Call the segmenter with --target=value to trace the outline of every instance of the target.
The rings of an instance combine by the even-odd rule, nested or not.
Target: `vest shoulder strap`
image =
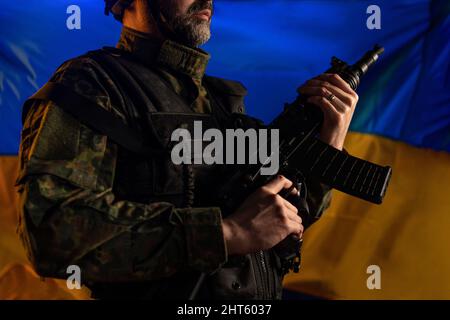
[[[161,154],[162,150],[150,148],[140,134],[124,123],[124,121],[115,116],[111,113],[87,98],[77,93],[68,87],[60,83],[53,82],[49,82],[26,101],[22,116],[23,123],[32,104],[35,100],[47,101],[51,101],[82,123],[108,137],[122,147],[137,154],[148,155]]]

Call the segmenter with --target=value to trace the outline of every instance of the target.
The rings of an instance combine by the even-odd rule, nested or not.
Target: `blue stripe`
[[[295,90],[301,83],[325,70],[332,54],[352,63],[374,44],[379,43],[385,46],[386,53],[364,81],[358,93],[361,97],[351,130],[380,135],[407,142],[416,146],[450,151],[450,41],[450,2],[442,0],[376,1],[382,11],[382,30],[370,30],[366,29],[366,10],[372,1],[304,1],[260,0],[256,1],[216,0],[216,12],[213,25],[213,39],[205,47],[213,56],[208,70],[211,74],[242,81],[251,91],[246,101],[248,112],[269,122],[282,108],[283,103],[295,99]],[[20,131],[20,113],[22,102],[47,80],[56,67],[65,60],[103,45],[114,45],[119,35],[120,24],[103,15],[103,1],[81,0],[75,1],[82,9],[82,30],[70,31],[65,27],[66,9],[74,1],[64,0],[28,0],[27,5],[11,2],[4,3],[0,12],[0,134],[0,154],[17,154]]]

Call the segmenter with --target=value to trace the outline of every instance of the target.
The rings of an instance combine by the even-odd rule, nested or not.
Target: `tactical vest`
[[[124,103],[122,112],[126,115],[126,124],[114,117],[109,113],[67,89],[52,83],[31,98],[52,100],[59,106],[86,125],[108,136],[120,146],[113,190],[117,199],[143,203],[160,202],[170,202],[176,207],[203,207],[218,206],[213,202],[215,192],[227,175],[228,166],[210,165],[174,165],[170,157],[172,131],[178,128],[188,129],[193,137],[193,121],[202,121],[203,130],[210,128],[217,128],[221,130],[240,127],[240,118],[234,115],[244,113],[243,101],[246,91],[242,84],[205,75],[203,82],[211,102],[212,114],[198,114],[158,75],[158,71],[134,60],[128,53],[114,48],[107,48],[90,52],[86,55],[95,60],[105,72],[109,75],[121,92]],[[281,299],[282,285],[282,273],[279,259],[271,250],[240,257],[229,257],[227,264],[211,275],[206,275],[204,282],[198,281],[201,274],[195,271],[181,272],[170,278],[147,282],[116,284],[112,283],[95,283],[88,285],[92,291],[94,298],[155,299],[187,299],[196,285],[201,284],[196,299]]]

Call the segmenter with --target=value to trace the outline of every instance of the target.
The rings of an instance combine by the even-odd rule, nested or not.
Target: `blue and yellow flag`
[[[380,207],[334,191],[333,204],[321,220],[305,234],[302,271],[288,276],[284,284],[288,290],[331,299],[450,299],[450,188],[450,2],[446,0],[378,0],[375,7],[371,1],[348,1],[216,0],[212,40],[204,47],[212,56],[208,74],[242,81],[250,91],[246,101],[248,113],[269,122],[280,111],[284,103],[295,99],[297,87],[307,80],[325,71],[333,54],[352,64],[363,53],[378,43],[385,47],[385,53],[363,81],[358,91],[360,99],[346,144],[348,151],[355,155],[380,164],[392,166],[394,174],[384,203]],[[116,45],[121,24],[103,15],[103,1],[81,0],[29,0],[25,3],[4,2],[0,14],[0,298],[86,298],[87,292],[69,293],[62,282],[50,280],[43,282],[31,271],[15,232],[16,219],[14,184],[21,124],[20,119],[22,105],[26,98],[46,82],[54,70],[65,60],[104,45]],[[80,10],[80,29],[67,28],[67,20],[71,14],[70,5],[76,5]],[[371,284],[374,269],[378,274],[379,282],[375,288]],[[370,26],[376,20],[376,29]]]

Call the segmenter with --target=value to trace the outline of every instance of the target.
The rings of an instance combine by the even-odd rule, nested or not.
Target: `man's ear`
[[[135,15],[136,17],[137,7],[137,2],[141,0],[135,0],[126,8],[124,9],[122,21],[123,25],[127,25],[131,20],[134,20]]]
[[[125,9],[123,18],[122,22],[124,26],[131,28],[138,31],[154,35],[158,37],[160,34],[155,21],[151,13],[151,6],[148,0],[134,0],[131,6]]]

